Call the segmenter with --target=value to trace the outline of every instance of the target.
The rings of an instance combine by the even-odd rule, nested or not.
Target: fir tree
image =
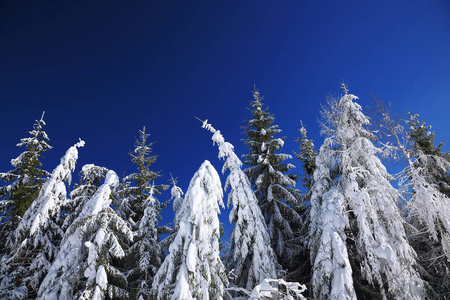
[[[65,203],[64,208],[67,212],[62,228],[63,230],[67,230],[73,222],[80,214],[84,206],[91,198],[95,193],[101,185],[108,171],[108,169],[104,167],[97,166],[93,164],[87,164],[82,167],[81,173],[80,171],[79,175],[80,179],[80,183],[75,185],[70,195],[70,199]]]
[[[228,207],[232,206],[229,218],[230,222],[235,224],[231,234],[230,256],[229,259],[228,270],[233,274],[232,282],[239,287],[251,290],[258,284],[267,278],[276,278],[279,267],[274,251],[267,243],[269,237],[266,225],[255,195],[251,188],[250,182],[245,174],[241,169],[242,163],[235,153],[233,145],[225,141],[219,130],[214,129],[205,119],[202,127],[213,133],[212,141],[219,146],[219,158],[226,159],[221,173],[223,173],[228,169],[231,171],[227,178],[225,188],[231,187],[228,197]]]
[[[182,199],[183,192],[181,188],[177,186],[177,179],[171,176],[171,180],[170,180],[172,184],[171,193],[171,197],[168,201],[173,200],[173,211],[175,212],[174,223],[175,227],[174,228],[174,232],[178,231],[177,230],[177,224],[179,224],[179,213],[181,206],[183,202],[183,197]]]
[[[436,294],[443,296],[450,291],[450,180],[448,172],[450,168],[449,153],[442,153],[443,142],[435,147],[434,141],[435,133],[430,131],[431,126],[427,126],[418,119],[418,115],[409,114],[410,119],[406,123],[409,128],[407,135],[409,146],[407,154],[409,165],[403,172],[402,185],[402,191],[410,196],[406,206],[407,217],[416,230],[411,236],[411,240],[418,254],[423,267],[422,271],[427,276],[430,286],[429,297],[436,297]]]
[[[242,156],[246,159],[243,163],[250,166],[245,172],[254,188],[258,203],[265,218],[273,249],[277,255],[278,260],[285,269],[291,266],[295,252],[295,245],[294,240],[303,223],[300,216],[296,210],[299,206],[300,192],[293,188],[296,183],[296,177],[291,174],[285,174],[295,167],[283,161],[293,158],[291,155],[280,153],[285,138],[274,138],[275,135],[281,132],[277,125],[273,125],[274,117],[269,113],[267,108],[263,109],[262,97],[256,89],[253,93],[254,100],[251,102],[253,119],[246,121],[249,127],[244,127],[247,138],[244,142],[249,148],[250,153]]]
[[[309,232],[308,233],[309,226],[308,222],[310,219],[309,215],[311,207],[310,202],[312,191],[312,187],[314,182],[313,177],[316,167],[316,163],[317,151],[314,150],[314,144],[312,140],[307,138],[307,130],[301,121],[302,126],[299,130],[302,136],[295,141],[300,143],[299,152],[295,153],[297,158],[302,162],[303,174],[302,180],[303,186],[307,188],[307,190],[302,196],[302,205],[297,210],[304,221],[303,225],[300,229],[299,236],[296,241],[296,243],[299,249],[298,254],[294,261],[296,264],[291,273],[287,274],[290,279],[308,285],[310,284],[311,265],[310,253],[308,248]],[[306,292],[310,292],[310,287]]]
[[[25,212],[31,204],[38,196],[41,188],[44,182],[50,175],[50,173],[42,169],[42,164],[40,160],[45,152],[52,148],[48,143],[49,139],[46,133],[43,129],[45,123],[43,119],[44,113],[40,120],[36,120],[32,131],[29,131],[30,136],[26,138],[22,138],[20,143],[16,145],[27,149],[16,158],[11,160],[11,165],[16,168],[6,173],[0,173],[0,180],[4,181],[6,185],[0,188],[0,254],[5,252],[5,246],[12,243],[13,238],[10,234],[15,229],[22,218]]]
[[[299,152],[300,153],[296,153],[296,157],[302,162],[302,166],[304,173],[302,178],[304,188],[305,187],[310,191],[312,185],[313,179],[313,175],[316,168],[316,161],[317,151],[314,150],[314,144],[313,140],[307,138],[307,131],[302,122],[301,124],[302,126],[299,130],[302,136],[302,137],[295,140],[300,143]],[[308,195],[304,200],[309,201]]]
[[[138,171],[137,173],[133,173],[125,177],[125,181],[130,183],[125,185],[125,188],[122,192],[122,197],[127,198],[128,206],[131,210],[127,214],[127,219],[131,219],[131,224],[138,222],[144,214],[144,205],[146,202],[149,195],[149,191],[152,189],[157,189],[153,191],[159,194],[159,191],[167,189],[167,186],[163,185],[152,186],[152,182],[161,176],[159,172],[155,172],[150,169],[150,166],[156,161],[157,156],[152,155],[152,147],[153,143],[149,143],[148,140],[149,134],[146,133],[146,129],[144,126],[143,129],[139,131],[139,137],[135,143],[135,149],[130,154],[132,161],[136,166]]]
[[[311,254],[313,261],[313,276],[314,296],[323,299],[353,299],[355,295],[350,277],[352,271],[354,284],[360,291],[359,296],[364,297],[371,293],[396,299],[422,299],[424,290],[423,283],[416,269],[416,254],[407,241],[403,221],[396,205],[399,195],[389,182],[392,178],[376,155],[382,150],[375,147],[371,141],[375,136],[363,127],[369,124],[369,120],[361,111],[361,106],[354,101],[359,98],[348,93],[347,87],[343,84],[345,95],[337,102],[331,103],[322,112],[324,119],[322,132],[328,136],[321,149],[317,161],[317,169],[314,174],[313,192],[311,199]],[[368,289],[363,285],[365,280],[374,288]],[[326,169],[332,167],[331,172]]]
[[[23,218],[18,225],[14,232],[14,242],[10,249],[11,256],[3,258],[0,294],[0,299],[12,299],[35,298],[37,291],[42,280],[46,274],[58,251],[60,242],[63,236],[63,232],[60,226],[61,220],[61,207],[67,201],[66,188],[65,183],[71,184],[71,172],[73,171],[78,155],[77,147],[83,147],[85,142],[81,141],[68,150],[58,166],[53,171],[50,179],[43,185],[38,197],[31,205],[25,213]]]
[[[421,266],[420,273],[427,282],[427,296],[431,299],[445,297],[450,291],[450,261],[449,257],[450,249],[449,226],[449,217],[450,212],[448,208],[450,204],[448,196],[448,171],[450,167],[447,153],[442,152],[442,142],[436,147],[434,143],[435,133],[431,131],[431,126],[426,126],[424,122],[419,120],[417,115],[409,113],[409,120],[402,120],[391,111],[390,107],[381,100],[374,98],[375,118],[380,130],[380,136],[379,141],[389,155],[395,159],[402,158],[406,165],[404,169],[399,173],[399,185],[403,200],[400,204],[407,220],[411,226],[407,227],[411,244],[417,253],[419,262]]]
[[[66,232],[57,256],[39,289],[38,299],[128,299],[129,295],[126,290],[127,283],[126,276],[115,265],[116,261],[125,255],[124,245],[134,237],[126,222],[119,218],[110,207],[111,202],[112,190],[117,187],[119,180],[114,171],[108,171],[104,183],[82,207],[81,211]]]
[[[153,195],[154,189],[150,189],[147,201],[144,204],[144,214],[138,224],[137,230],[135,233],[135,242],[130,248],[130,258],[136,260],[133,264],[134,268],[130,274],[129,279],[133,298],[140,299],[149,299],[151,287],[151,283],[157,271],[161,265],[163,256],[163,250],[159,240],[158,223],[160,218],[159,211],[159,203]]]
[[[321,148],[316,158],[316,166],[310,192],[311,196],[310,221],[309,243],[311,263],[313,267],[311,280],[312,292],[315,298],[320,299],[356,299],[355,290],[353,286],[352,271],[350,264],[346,243],[347,236],[345,232],[346,220],[344,209],[344,200],[342,195],[335,186],[331,177],[329,168],[333,163],[333,153],[327,144],[331,142],[328,138]]]
[[[133,228],[135,238],[127,254],[126,267],[129,271],[129,276],[131,296],[137,299],[147,299],[149,296],[150,285],[156,272],[160,266],[163,258],[163,251],[164,247],[159,243],[159,236],[164,233],[168,233],[167,228],[158,226],[161,217],[160,212],[164,205],[159,202],[155,196],[161,190],[167,189],[167,185],[154,185],[154,180],[162,176],[157,172],[150,170],[150,166],[156,161],[157,156],[151,155],[153,143],[148,142],[149,135],[144,127],[140,132],[139,139],[136,139],[135,148],[130,154],[133,163],[137,166],[138,172],[126,176],[123,186],[124,188],[119,192],[121,197],[119,207],[121,217],[126,218]]]
[[[153,289],[157,299],[178,299],[182,300],[195,299],[223,299],[224,289],[228,282],[219,254],[219,240],[220,236],[218,215],[220,204],[223,208],[223,195],[219,175],[209,162],[205,161],[194,175],[191,181],[184,200],[181,204],[178,214],[178,231],[170,246],[168,255],[154,278]]]

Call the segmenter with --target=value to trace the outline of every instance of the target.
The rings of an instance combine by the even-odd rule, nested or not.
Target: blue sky
[[[194,117],[207,118],[235,147],[238,155],[248,152],[241,141],[243,120],[250,117],[248,109],[254,84],[261,91],[286,139],[284,152],[292,154],[299,146],[293,142],[299,135],[298,130],[301,119],[318,147],[322,141],[317,123],[320,107],[328,94],[340,94],[339,83],[343,78],[363,106],[369,104],[371,93],[393,103],[393,108],[400,112],[410,110],[419,114],[437,133],[437,140],[448,139],[450,90],[450,1],[161,1],[0,1],[0,83],[1,119],[0,171],[11,170],[10,161],[23,151],[15,146],[45,109],[46,130],[54,147],[43,162],[47,170],[52,171],[67,149],[81,138],[87,143],[81,150],[76,175],[86,162],[114,169],[120,176],[135,171],[128,154],[140,129],[145,125],[154,144],[154,154],[160,155],[153,167],[164,175],[158,183],[167,183],[170,172],[179,179],[180,187],[186,190],[191,177],[206,158],[220,171],[223,163],[217,160],[217,148],[212,146],[211,136]],[[159,197],[162,202],[170,196],[167,192]],[[300,170],[301,164],[293,159],[292,163]]]

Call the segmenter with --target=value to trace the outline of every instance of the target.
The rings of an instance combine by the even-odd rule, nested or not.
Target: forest
[[[43,169],[42,156],[53,148],[45,131],[44,114],[17,146],[23,151],[11,161],[12,170],[0,170],[0,299],[183,299],[213,300],[228,299],[406,299],[450,299],[450,153],[443,151],[444,142],[435,142],[435,132],[414,111],[399,115],[386,103],[374,98],[370,109],[364,110],[343,82],[341,96],[328,98],[319,115],[323,144],[316,145],[303,125],[299,130],[298,151],[292,155],[283,152],[285,138],[259,91],[255,89],[249,107],[250,115],[243,128],[248,152],[241,156],[214,125],[207,120],[198,120],[206,139],[210,138],[218,152],[226,179],[223,183],[217,171],[207,159],[194,174],[186,191],[179,187],[174,177],[168,186],[159,182],[160,173],[151,168],[157,158],[145,127],[140,130],[130,157],[136,172],[119,177],[113,170],[92,164],[83,165],[78,176],[73,174],[83,139],[70,147],[52,172]],[[225,241],[221,237],[225,231],[217,216],[224,207],[231,209],[228,218],[232,226],[230,239]],[[162,209],[174,209],[174,219],[162,223]],[[170,190],[171,199],[163,202],[157,198],[164,190]],[[390,175],[386,163],[394,164],[401,171]],[[298,160],[302,170],[294,173],[292,159]]]

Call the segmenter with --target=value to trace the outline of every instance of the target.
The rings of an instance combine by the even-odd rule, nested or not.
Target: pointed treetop
[[[256,101],[259,97],[260,93],[258,89],[256,89],[256,85],[254,83],[254,90],[252,92],[254,96],[254,97]]]
[[[178,177],[174,178],[173,175],[169,172],[171,179],[167,180],[174,186],[178,183],[177,178]]]
[[[45,111],[43,111],[43,113],[41,117],[40,122],[43,122],[45,124],[44,120],[43,120],[45,113]]]
[[[302,128],[301,126],[301,129],[299,131],[301,132],[303,139],[306,139],[307,137],[307,131],[302,122],[302,120],[300,120]]]
[[[343,90],[345,94],[348,94],[348,86],[342,78],[341,87],[342,91]]]
[[[42,129],[42,125],[46,125],[45,121],[43,120],[45,113],[45,111],[43,111],[42,115],[40,119],[41,120],[35,120],[35,125],[34,125],[36,130],[40,130]]]
[[[145,142],[146,140],[146,139],[151,135],[146,133],[146,128],[144,125],[142,130],[139,130],[140,136],[142,141]],[[135,151],[136,153],[136,150]]]

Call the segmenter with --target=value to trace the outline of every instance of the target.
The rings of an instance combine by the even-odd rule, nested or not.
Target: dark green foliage
[[[14,169],[6,173],[0,173],[0,180],[7,184],[0,188],[0,253],[3,253],[3,247],[11,242],[8,237],[20,221],[24,214],[31,204],[38,196],[43,183],[50,175],[50,173],[42,169],[42,164],[40,160],[45,152],[52,148],[48,143],[49,139],[47,135],[42,128],[45,124],[42,114],[42,118],[34,124],[34,129],[29,132],[30,136],[26,138],[22,138],[20,142],[16,145],[27,149],[16,158],[10,161]]]
[[[449,172],[450,162],[450,152],[445,153],[441,150],[445,142],[440,142],[437,146],[434,144],[435,132],[430,131],[431,127],[430,125],[426,126],[424,121],[420,121],[417,114],[415,115],[408,113],[410,119],[405,123],[409,126],[408,139],[410,143],[410,157],[417,159],[414,163],[416,168],[420,167],[424,168],[425,175],[429,183],[435,185],[438,191],[450,198],[450,176]]]
[[[151,189],[154,189],[154,193],[159,194],[161,190],[165,190],[169,187],[165,185],[159,185],[153,186],[153,181],[162,176],[159,172],[155,172],[150,169],[150,166],[156,161],[157,156],[152,155],[152,147],[153,143],[149,143],[148,140],[149,134],[146,134],[145,127],[139,131],[140,134],[139,139],[136,139],[135,148],[130,154],[132,162],[136,165],[138,171],[137,173],[133,173],[125,177],[123,187],[119,193],[121,193],[121,200],[126,198],[132,211],[128,211],[127,219],[131,218],[135,224],[143,217],[145,205]],[[160,212],[162,205],[157,202],[157,208]]]
[[[410,119],[405,123],[409,126],[409,131],[408,135],[411,143],[411,150],[414,152],[420,151],[428,155],[436,155],[441,156],[443,155],[442,150],[444,143],[440,142],[437,147],[434,145],[435,133],[430,131],[431,125],[425,126],[425,122],[418,119],[419,115],[416,114],[414,115],[409,112],[408,113]]]
[[[295,153],[297,158],[302,162],[302,167],[304,174],[302,178],[303,186],[309,190],[312,184],[313,176],[314,172],[316,168],[316,164],[315,160],[318,152],[314,150],[314,145],[313,141],[307,138],[307,132],[302,122],[302,126],[300,130],[302,137],[295,141],[300,143],[300,148],[299,146],[300,153]]]
[[[153,143],[148,143],[148,135],[144,127],[140,132],[139,139],[136,139],[135,148],[130,154],[133,164],[135,164],[138,172],[126,176],[119,189],[118,194],[119,199],[118,203],[119,215],[130,223],[133,229],[135,238],[129,249],[127,256],[124,261],[126,270],[129,270],[129,286],[130,296],[136,299],[140,297],[147,300],[152,280],[162,262],[163,256],[163,246],[160,245],[159,236],[163,233],[167,233],[166,229],[158,227],[161,209],[166,205],[160,203],[154,196],[154,194],[159,194],[161,190],[165,190],[169,187],[165,185],[154,185],[154,181],[161,176],[159,172],[151,171],[150,166],[156,161],[157,156],[152,155],[152,148]]]
[[[450,198],[450,178],[449,174],[450,166],[450,154],[442,151],[444,143],[440,142],[436,147],[434,143],[435,133],[431,131],[431,127],[418,119],[418,115],[408,114],[410,119],[405,122],[409,127],[407,134],[409,145],[408,154],[410,158],[410,166],[406,169],[409,191],[413,207],[408,217],[414,228],[410,238],[411,244],[417,252],[418,260],[421,266],[421,273],[428,283],[428,295],[432,299],[440,295],[450,295],[450,226],[448,222]]]
[[[293,158],[291,155],[280,153],[283,146],[285,138],[274,138],[275,135],[281,132],[277,125],[273,125],[274,116],[269,113],[267,108],[263,108],[262,98],[256,89],[253,93],[254,99],[251,103],[252,120],[246,120],[247,126],[243,128],[247,138],[243,142],[249,147],[250,153],[243,155],[245,159],[244,164],[250,166],[245,171],[254,189],[261,210],[265,218],[271,240],[271,244],[282,267],[289,270],[293,263],[292,259],[298,249],[296,238],[303,224],[302,219],[297,210],[299,209],[300,191],[294,188],[297,178],[294,174],[287,174],[294,166],[283,161]]]

